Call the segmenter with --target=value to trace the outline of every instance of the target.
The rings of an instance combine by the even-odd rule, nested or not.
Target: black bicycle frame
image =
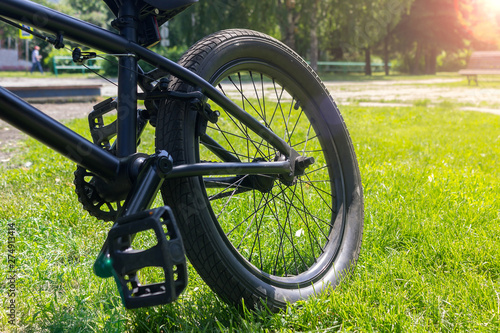
[[[0,15],[55,35],[62,35],[68,39],[106,53],[119,55],[118,127],[116,156],[110,154],[43,113],[4,88],[0,87],[0,118],[94,173],[111,180],[117,174],[124,157],[134,154],[136,149],[137,75],[137,60],[141,59],[180,78],[198,88],[205,95],[240,121],[289,159],[283,162],[251,163],[223,163],[224,167],[205,164],[175,167],[170,176],[188,176],[214,174],[237,174],[243,171],[247,174],[290,174],[294,168],[294,160],[298,155],[287,143],[234,103],[204,79],[170,60],[136,43],[136,29],[126,25],[120,29],[120,35],[29,1],[19,0],[0,0]],[[137,16],[134,12],[133,1],[124,1],[125,5],[120,10],[120,17]]]

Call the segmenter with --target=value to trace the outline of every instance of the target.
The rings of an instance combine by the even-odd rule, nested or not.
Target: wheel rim
[[[229,63],[212,76],[211,82],[247,112],[251,114],[289,143],[302,156],[314,157],[315,163],[291,184],[269,175],[253,177],[243,175],[238,179],[222,188],[210,188],[215,177],[210,177],[204,183],[211,214],[222,237],[239,262],[262,281],[286,288],[307,285],[321,278],[332,265],[342,238],[343,222],[341,202],[343,197],[340,170],[329,131],[315,105],[306,102],[308,97],[300,86],[277,67],[254,60],[249,59]],[[244,163],[261,160],[272,161],[278,158],[275,150],[220,108],[210,103],[221,115],[217,124],[208,126],[206,133]],[[199,161],[221,161],[210,150],[209,143],[199,149]],[[244,184],[253,184],[252,189]]]

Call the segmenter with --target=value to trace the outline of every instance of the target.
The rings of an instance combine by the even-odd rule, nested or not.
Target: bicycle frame
[[[223,62],[232,68],[218,67],[224,75],[243,68],[251,73],[265,67],[260,78],[269,74],[274,83],[289,85],[294,109],[300,111],[291,131],[285,130],[283,139],[266,127],[267,119],[259,115],[264,125],[209,82],[212,78],[203,78],[186,68],[142,46],[158,39],[157,30],[140,28],[171,12],[157,8],[164,0],[106,0],[116,17],[112,24],[119,32],[115,33],[27,0],[0,0],[0,19],[16,27],[15,21],[56,36],[47,39],[59,49],[66,39],[119,58],[117,105],[112,99],[98,104],[89,118],[94,143],[86,139],[4,88],[0,86],[0,118],[78,164],[75,174],[75,190],[84,208],[99,219],[115,221],[93,266],[95,275],[103,278],[114,277],[125,307],[133,308],[170,303],[178,297],[187,284],[187,265],[182,236],[189,240],[188,253],[199,261],[214,261],[217,265],[197,267],[211,276],[224,263],[224,280],[214,277],[212,282],[225,281],[244,298],[256,303],[258,299],[274,299],[274,308],[283,306],[287,301],[302,298],[302,289],[312,296],[314,289],[336,284],[351,260],[358,258],[363,215],[361,183],[352,145],[339,112],[315,73],[290,50],[269,37],[250,31],[240,33],[224,31],[208,37],[185,55],[186,62],[194,61],[209,49],[202,44],[212,44],[199,72]],[[237,248],[223,239],[233,232],[224,230],[217,220],[227,205],[216,215],[209,202],[249,191],[254,212],[237,225],[245,228],[240,244],[246,235],[255,233],[250,258],[256,247],[261,248],[261,226],[269,224],[262,232],[270,232],[278,254],[271,265],[260,263],[260,268],[248,258],[239,259]],[[138,138],[149,118],[155,119],[158,101],[183,101],[166,105],[165,112],[187,112],[185,119],[173,113],[161,120],[166,132],[174,125],[189,127],[187,131],[160,133],[158,142],[172,137],[175,142],[161,142],[161,146],[174,148],[179,159],[190,162],[177,166],[168,152],[161,150],[151,155],[137,152]],[[253,140],[266,152],[259,158],[248,152],[239,154],[227,139],[230,148],[226,149],[206,132],[208,121],[215,123],[221,114],[210,110],[207,100],[221,108],[244,129],[236,138]],[[174,202],[173,210],[166,206],[150,209],[165,179],[178,177],[198,177],[194,179],[176,179],[171,188],[163,187],[165,202]],[[142,285],[137,273],[148,267],[160,268],[164,281]],[[311,179],[304,171],[315,163],[315,156],[302,156],[287,142],[293,142],[304,154],[321,155],[316,177]],[[309,192],[319,199],[324,216],[302,207]],[[200,163],[196,144],[201,144],[222,162]],[[133,249],[134,236],[148,231],[148,248]],[[311,226],[313,230],[303,239],[306,261],[293,243]],[[102,115],[117,109],[116,122],[104,127]],[[171,11],[176,13],[197,0],[177,0]],[[305,127],[307,133],[296,142],[290,138],[298,127]],[[283,262],[284,272],[276,268],[285,257],[297,254],[300,261]],[[140,59],[158,69],[146,73],[137,65]],[[204,188],[234,189],[209,197]],[[179,79],[168,85],[161,79],[168,74]],[[72,55],[76,62],[83,59],[81,50],[75,49]],[[145,100],[146,110],[137,110],[137,100]],[[217,49],[218,40],[230,35],[227,42]],[[299,120],[303,114],[311,124],[304,126]],[[298,229],[292,230],[292,219],[299,220]],[[178,228],[173,211],[182,222],[182,229]],[[99,211],[102,204],[108,204],[109,211]],[[109,138],[117,135],[110,150]],[[247,200],[238,200],[238,206],[246,205]],[[185,212],[195,209],[200,216]],[[193,250],[194,240],[202,245]],[[223,177],[200,177],[216,174]],[[181,110],[171,111],[176,104]],[[138,85],[145,93],[138,94]],[[173,119],[171,124],[163,123],[168,119]],[[264,266],[274,266],[267,271]],[[282,245],[289,238],[289,245]]]
[[[124,158],[136,153],[137,77],[138,79],[137,60],[141,59],[190,83],[265,140],[285,156],[287,160],[280,162],[248,163],[224,163],[218,166],[200,163],[196,165],[175,167],[168,177],[205,175],[210,174],[236,174],[244,169],[246,174],[292,174],[294,169],[294,161],[299,155],[283,140],[235,104],[204,79],[170,60],[138,44],[135,39],[136,29],[132,27],[124,27],[119,35],[86,22],[71,17],[30,1],[16,0],[0,0],[0,15],[47,32],[57,35],[61,34],[66,38],[73,41],[110,54],[120,55],[120,64],[118,86],[118,131],[116,140],[117,152],[115,156],[105,151],[43,113],[0,86],[0,118],[94,173],[107,179],[112,179],[118,174]],[[126,1],[119,13],[124,17],[137,15],[131,1]]]

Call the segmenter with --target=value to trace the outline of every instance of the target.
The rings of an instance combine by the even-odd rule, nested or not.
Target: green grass
[[[452,104],[442,104],[430,109],[421,104],[406,108],[368,108],[348,106],[342,108],[359,160],[365,195],[365,227],[362,251],[356,270],[332,292],[307,301],[294,304],[281,313],[239,311],[222,303],[190,268],[190,284],[187,291],[173,304],[152,308],[128,311],[122,307],[114,281],[94,277],[92,265],[110,225],[91,218],[79,207],[72,183],[74,165],[30,139],[22,145],[19,153],[0,171],[0,238],[2,258],[1,281],[5,281],[5,269],[7,261],[7,223],[15,223],[18,278],[16,284],[17,321],[15,326],[9,326],[6,314],[7,297],[1,297],[0,331],[18,330],[30,332],[95,331],[119,332],[218,331],[398,331],[402,332],[463,331],[498,332],[500,328],[500,116],[457,111]],[[86,120],[71,122],[71,127],[84,131]],[[0,284],[0,295],[7,295],[6,284]]]

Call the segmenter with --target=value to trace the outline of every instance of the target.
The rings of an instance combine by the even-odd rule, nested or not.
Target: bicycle
[[[238,29],[220,31],[198,41],[176,63],[147,49],[161,38],[157,28],[198,0],[104,0],[116,17],[112,25],[119,33],[106,30],[26,0],[0,0],[0,20],[23,29],[15,21],[36,28],[30,32],[62,49],[66,38],[118,58],[118,96],[98,103],[88,117],[93,141],[86,140],[0,86],[0,118],[77,163],[74,182],[78,198],[88,212],[99,220],[114,221],[94,266],[94,273],[103,278],[114,277],[126,309],[170,303],[181,294],[187,283],[186,255],[204,281],[226,302],[252,308],[264,305],[273,310],[336,286],[357,261],[361,246],[363,223],[363,199],[360,175],[352,143],[339,110],[321,80],[302,58],[276,39],[254,31]],[[156,153],[138,153],[141,134],[148,123],[156,128]],[[140,283],[140,271],[148,267],[161,267],[164,282],[144,285]],[[134,250],[135,235],[153,231],[157,244],[146,249]],[[76,48],[72,51],[74,62],[82,64],[98,55]],[[151,205],[159,191],[166,206],[152,209]],[[147,73],[137,64],[140,58],[155,68]],[[105,117],[115,110],[117,119],[108,124]],[[137,100],[143,100],[145,109],[138,109]]]

